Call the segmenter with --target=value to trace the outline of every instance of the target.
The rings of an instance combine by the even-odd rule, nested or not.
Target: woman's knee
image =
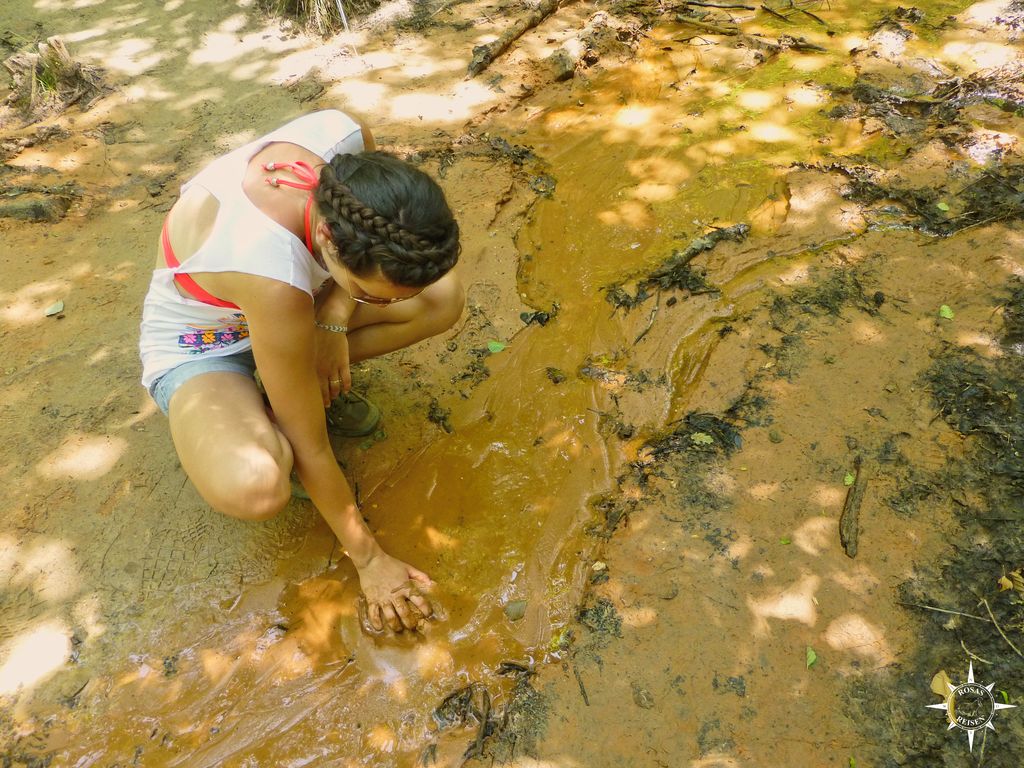
[[[257,445],[253,445],[237,451],[233,457],[234,465],[205,496],[214,509],[229,516],[248,521],[264,521],[273,518],[287,506],[291,497],[291,484],[290,479],[292,458],[290,450],[273,451]]]
[[[466,293],[461,281],[455,273],[450,273],[433,286],[427,299],[429,310],[425,315],[430,318],[431,326],[430,335],[436,335],[449,329],[456,324],[462,315],[466,304]]]

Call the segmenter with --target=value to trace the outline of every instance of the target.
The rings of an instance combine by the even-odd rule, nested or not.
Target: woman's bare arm
[[[415,626],[418,618],[412,609],[427,617],[431,612],[429,602],[408,585],[411,579],[427,586],[431,582],[425,574],[384,553],[365,523],[349,486],[335,458],[327,434],[320,389],[314,370],[314,307],[310,297],[298,289],[276,281],[245,275],[237,275],[232,298],[246,315],[253,344],[253,351],[277,424],[291,445],[299,478],[316,506],[355,564],[368,605],[370,622],[379,630],[385,622],[395,629]]]

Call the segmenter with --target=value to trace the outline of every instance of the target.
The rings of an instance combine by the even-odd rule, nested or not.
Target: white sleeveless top
[[[354,154],[364,150],[360,127],[341,111],[331,110],[310,113],[213,161],[181,188],[182,193],[194,186],[202,187],[220,202],[211,233],[199,249],[177,268],[162,267],[155,270],[144,303],[139,347],[143,365],[142,385],[148,388],[169,370],[198,356],[226,356],[251,349],[246,319],[239,310],[210,305],[181,295],[175,287],[175,273],[240,272],[278,280],[311,294],[330,276],[314,259],[301,239],[259,210],[243,191],[242,182],[250,159],[271,142],[294,143],[320,156],[326,163],[339,154]]]

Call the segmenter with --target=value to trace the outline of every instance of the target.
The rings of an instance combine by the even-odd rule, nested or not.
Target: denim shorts
[[[177,389],[190,379],[203,374],[218,372],[235,372],[252,378],[255,372],[256,365],[251,348],[245,351],[225,356],[202,356],[194,360],[183,363],[170,370],[155,381],[150,387],[150,394],[162,412],[167,415],[170,401]]]

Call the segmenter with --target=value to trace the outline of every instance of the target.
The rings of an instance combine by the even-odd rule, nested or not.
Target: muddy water
[[[660,28],[643,44],[635,63],[576,87],[567,103],[564,93],[549,95],[516,140],[533,146],[558,182],[552,198],[539,201],[520,235],[519,291],[526,305],[558,313],[547,326],[528,326],[486,361],[491,374],[450,416],[454,432],[419,449],[396,467],[366,469],[359,479],[366,512],[386,549],[426,569],[436,579],[444,617],[415,637],[377,638],[362,633],[356,613],[354,572],[343,560],[322,576],[294,583],[304,550],[282,564],[276,578],[225,605],[206,635],[174,647],[161,659],[139,654],[119,675],[92,684],[105,701],[102,718],[84,712],[53,742],[63,764],[228,765],[408,765],[435,743],[439,764],[455,764],[472,734],[467,729],[439,734],[430,712],[446,694],[473,681],[485,682],[500,707],[509,687],[495,672],[505,659],[533,664],[556,659],[563,630],[570,623],[597,542],[583,531],[595,515],[588,501],[605,490],[630,453],[611,446],[606,415],[613,410],[642,436],[693,408],[692,395],[705,380],[722,324],[764,300],[766,286],[800,270],[799,254],[849,241],[865,229],[864,221],[844,210],[835,188],[808,183],[793,189],[790,165],[838,154],[864,153],[883,159],[894,151],[890,142],[825,118],[826,85],[850,85],[856,73],[848,54],[878,10],[834,8],[820,14],[834,24],[834,37],[809,20],[792,26],[827,51],[815,54],[787,53],[760,65],[749,62],[749,50],[681,44],[686,26]],[[605,302],[602,288],[646,271],[708,229],[743,221],[754,227],[748,244],[720,246],[704,263],[720,292],[677,303],[652,302],[627,314]],[[525,601],[522,619],[510,621],[505,608]],[[519,118],[491,127],[511,132]],[[916,54],[931,50],[929,41],[916,41]],[[644,386],[629,386],[643,372]]]

